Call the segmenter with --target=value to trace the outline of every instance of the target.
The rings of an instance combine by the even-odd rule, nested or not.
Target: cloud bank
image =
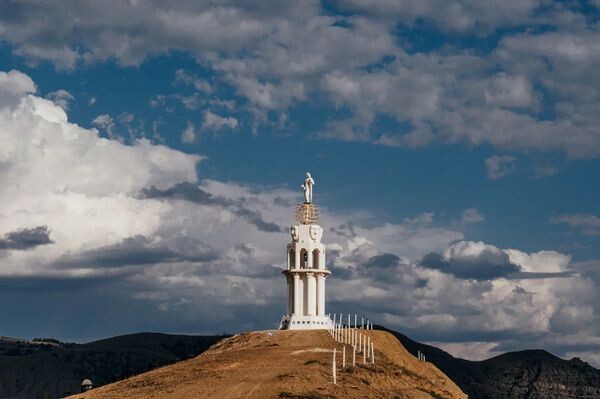
[[[338,0],[325,5],[315,0],[308,0],[292,4],[273,1],[256,3],[240,1],[186,3],[181,1],[125,2],[116,1],[64,3],[8,2],[0,6],[0,38],[11,45],[14,52],[31,64],[47,61],[62,71],[109,60],[128,66],[140,64],[150,56],[179,51],[189,54],[215,75],[211,82],[182,70],[176,71],[175,83],[196,88],[196,95],[181,98],[190,109],[196,109],[200,99],[214,94],[215,85],[228,84],[242,100],[243,110],[253,115],[255,127],[268,122],[273,113],[276,119],[285,121],[291,109],[319,98],[345,116],[335,116],[313,136],[330,139],[360,141],[389,146],[418,147],[434,142],[491,145],[502,150],[561,152],[572,158],[597,158],[600,154],[599,116],[595,110],[600,107],[600,81],[598,77],[599,59],[598,5],[535,0],[499,4],[495,1],[370,1]],[[234,116],[222,117],[210,109],[204,119],[205,128],[237,127],[238,119]],[[425,27],[440,37],[427,46],[409,38]],[[398,126],[382,131],[376,124],[378,116],[394,119]],[[469,47],[469,42],[484,43],[483,47]]]
[[[203,157],[187,154],[141,139],[129,145],[99,136],[97,129],[86,129],[70,122],[63,107],[36,95],[35,83],[21,71],[0,72],[0,193],[3,208],[0,214],[0,301],[19,301],[20,307],[7,310],[7,318],[17,320],[20,312],[31,315],[31,322],[6,327],[5,335],[40,334],[81,339],[138,330],[193,332],[233,331],[273,327],[285,310],[285,287],[280,273],[285,257],[286,234],[299,194],[286,188],[254,186],[199,178],[196,170]],[[336,212],[323,207],[321,221],[328,246],[328,266],[333,271],[328,290],[330,311],[366,313],[374,320],[423,339],[464,345],[465,351],[480,342],[495,343],[476,347],[496,351],[542,346],[561,354],[575,353],[591,362],[600,345],[599,316],[596,307],[600,292],[592,266],[575,267],[567,255],[553,251],[525,252],[467,240],[464,232],[455,227],[484,221],[483,215],[471,207],[456,215],[452,223],[441,223],[433,213],[420,214],[399,223],[386,223],[365,212]]]

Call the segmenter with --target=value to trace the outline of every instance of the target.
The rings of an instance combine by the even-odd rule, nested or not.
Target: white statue
[[[304,191],[305,203],[312,203],[313,195],[313,186],[315,183],[309,172],[306,173],[306,178],[304,182],[301,186]]]
[[[290,233],[292,237],[293,241],[298,241],[299,237],[299,230],[298,226],[295,225],[290,228]]]

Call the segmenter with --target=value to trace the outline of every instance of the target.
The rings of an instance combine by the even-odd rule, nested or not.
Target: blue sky
[[[600,365],[600,315],[592,307],[600,297],[600,221],[599,162],[600,56],[597,2],[522,1],[517,3],[341,0],[328,2],[206,3],[162,2],[48,4],[22,1],[0,6],[0,104],[3,108],[0,173],[7,208],[0,216],[0,231],[2,335],[42,336],[81,340],[146,329],[179,332],[218,332],[271,327],[280,318],[284,282],[277,272],[303,173],[308,170],[316,177],[315,200],[323,209],[332,278],[329,301],[333,309],[369,313],[377,321],[476,359],[527,346],[544,346],[564,357],[577,356]],[[349,299],[343,291],[360,287],[365,296]],[[423,290],[414,299],[399,293],[409,289]],[[439,254],[444,261],[427,264],[429,253]],[[386,286],[380,278],[381,269],[391,274]],[[77,124],[77,140],[65,133]],[[84,309],[89,309],[86,324],[79,323]],[[518,270],[517,274],[497,274],[497,270]],[[62,108],[68,121],[55,116]],[[454,288],[442,293],[439,284]]]

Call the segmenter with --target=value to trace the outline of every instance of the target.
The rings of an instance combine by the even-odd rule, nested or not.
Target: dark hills
[[[159,367],[199,355],[225,336],[194,336],[151,333],[140,333],[115,337],[84,344],[69,344],[50,339],[40,339],[29,341],[0,337],[0,399],[57,399],[69,393],[79,392],[81,381],[85,378],[91,379],[95,386],[103,385]],[[439,348],[417,342],[398,332],[379,327],[393,334],[409,352],[416,356],[418,350],[425,354],[426,360],[434,364],[460,387],[470,398],[487,399],[527,399],[600,398],[600,371],[578,359],[564,360],[544,350],[529,350],[507,353],[482,361],[470,361],[454,357]]]
[[[89,378],[97,386],[123,379],[159,367],[196,356],[224,337],[222,336],[194,336],[151,333],[140,333],[111,338],[84,344],[63,343],[48,339],[30,341],[0,337],[0,399],[56,399],[71,393],[79,392],[82,379]]]
[[[418,351],[424,353],[427,360],[434,364],[460,387],[470,398],[491,399],[533,399],[600,398],[600,370],[578,359],[564,360],[544,350],[529,350],[510,352],[482,361],[470,361],[454,357],[439,348],[419,343],[400,333],[379,327],[393,334],[409,352],[416,356]]]

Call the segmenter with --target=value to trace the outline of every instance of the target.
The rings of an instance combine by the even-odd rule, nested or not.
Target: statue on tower
[[[304,182],[301,186],[304,191],[305,203],[308,204],[312,203],[313,195],[313,186],[315,183],[309,172],[306,172],[306,178]]]

